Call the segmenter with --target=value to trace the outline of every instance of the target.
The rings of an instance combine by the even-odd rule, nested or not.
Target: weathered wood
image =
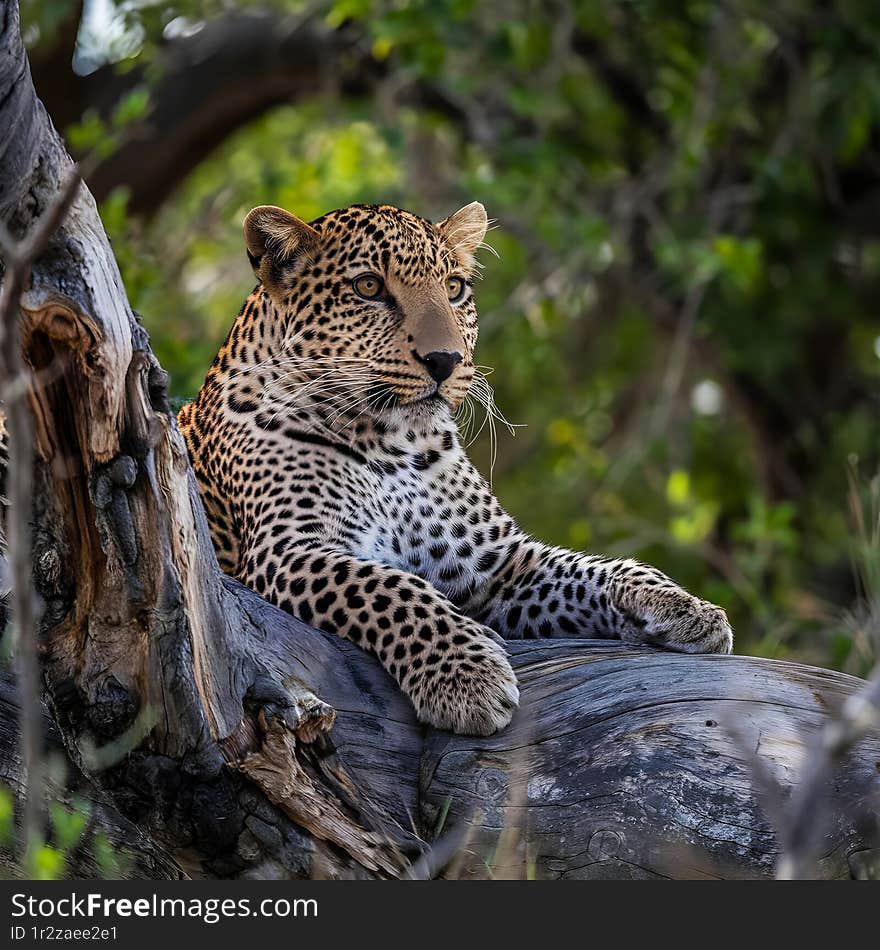
[[[59,732],[50,716],[45,711],[42,716],[43,754],[47,767],[49,793],[53,800],[88,817],[83,832],[73,848],[66,855],[66,875],[79,879],[93,878],[108,874],[127,879],[180,879],[183,873],[173,860],[134,824],[123,817],[105,794],[78,769],[68,757]],[[2,671],[0,675],[0,786],[10,789],[19,806],[23,801],[25,778],[20,751],[19,710],[14,681],[10,673]],[[95,861],[95,839],[102,833],[113,849],[115,868],[109,869]],[[0,848],[0,875],[11,878],[17,871],[14,856],[8,842]]]
[[[723,727],[732,722],[789,791],[805,755],[800,733],[811,730],[859,681],[825,671],[740,657],[686,657],[585,641],[512,643],[524,701],[509,730],[488,740],[457,737],[420,727],[394,683],[369,656],[278,611],[219,571],[180,434],[168,409],[164,374],[150,351],[148,338],[128,305],[116,265],[91,197],[84,188],[23,297],[25,356],[37,375],[30,394],[36,432],[34,572],[45,606],[40,649],[49,705],[70,756],[126,816],[192,875],[387,877],[406,874],[413,858],[439,871],[424,844],[436,834],[465,835],[446,874],[569,876],[760,876],[772,873],[777,849],[749,756]],[[4,2],[0,54],[0,127],[9,131],[0,148],[0,217],[18,235],[26,234],[49,203],[70,160],[33,93],[18,32],[16,3]],[[822,875],[841,876],[854,871],[853,854],[877,846],[867,830],[880,755],[873,737],[854,749],[833,797]]]
[[[510,728],[497,737],[477,740],[430,731],[423,738],[391,680],[354,649],[327,638],[291,629],[302,654],[294,663],[298,675],[312,676],[341,709],[332,734],[337,757],[358,787],[403,822],[408,815],[426,838],[440,825],[442,834],[455,832],[462,842],[446,874],[488,876],[522,876],[529,872],[547,878],[763,877],[772,875],[779,855],[778,840],[763,810],[747,755],[728,729],[732,726],[774,773],[783,789],[790,789],[802,768],[810,734],[860,682],[850,677],[800,665],[737,657],[679,657],[597,641],[510,645],[525,699]],[[877,863],[877,843],[864,820],[875,814],[880,742],[876,736],[862,741],[841,771],[828,814],[827,841],[818,871],[824,877],[858,876]],[[9,783],[10,711],[0,707],[1,760]],[[263,870],[281,873],[270,860]]]
[[[528,863],[540,878],[771,877],[781,849],[761,804],[761,789],[751,770],[751,755],[758,756],[786,794],[797,781],[816,731],[830,712],[863,683],[851,677],[798,664],[735,656],[677,656],[601,642],[554,643],[510,645],[525,702],[507,731],[487,740],[433,739],[426,748],[423,814],[428,823],[449,803],[446,823],[472,822],[471,843],[477,860],[461,862],[458,871],[480,873],[480,862],[506,833],[495,859],[495,874],[520,876]],[[857,876],[880,852],[870,853],[870,822],[876,823],[880,764],[880,737],[875,734],[858,744],[839,773],[825,811],[825,844],[817,870],[823,878]]]

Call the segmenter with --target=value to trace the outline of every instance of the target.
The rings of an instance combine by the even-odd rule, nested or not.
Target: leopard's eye
[[[383,293],[384,287],[384,283],[381,278],[373,274],[366,274],[356,277],[352,282],[352,286],[356,293],[363,298],[370,300],[378,298]]]
[[[449,300],[454,303],[460,301],[464,295],[466,287],[465,281],[461,277],[451,276],[446,279],[446,290]]]

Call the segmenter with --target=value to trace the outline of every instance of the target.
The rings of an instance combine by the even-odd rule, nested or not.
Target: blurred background
[[[571,548],[642,557],[728,610],[738,636],[736,649],[864,673],[877,655],[880,610],[880,7],[875,0],[717,0],[349,0],[305,2],[22,0],[22,18],[38,94],[88,173],[135,309],[140,310],[176,397],[192,397],[253,282],[241,241],[240,221],[253,204],[279,204],[307,219],[351,202],[390,202],[436,219],[477,198],[496,221],[477,294],[482,329],[477,362],[491,367],[497,402],[516,434],[500,429],[494,466],[486,426],[471,451],[505,506],[536,536]]]

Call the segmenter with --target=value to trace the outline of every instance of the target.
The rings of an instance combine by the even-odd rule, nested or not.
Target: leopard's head
[[[391,206],[354,206],[335,211],[307,223],[279,207],[255,207],[245,218],[244,231],[249,260],[261,284],[261,293],[269,295],[280,324],[278,365],[288,368],[287,379],[336,410],[380,411],[394,407],[429,410],[442,406],[455,410],[465,398],[474,376],[473,353],[477,338],[477,316],[472,291],[475,253],[486,235],[487,219],[484,207],[475,201],[437,224]]]

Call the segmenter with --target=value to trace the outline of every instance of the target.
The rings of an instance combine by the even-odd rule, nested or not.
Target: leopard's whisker
[[[314,405],[320,402],[329,403],[332,409],[358,386],[371,382],[375,376],[373,372],[362,369],[355,371],[334,368],[311,378],[303,385],[292,388],[287,385],[295,379],[291,373],[274,381],[274,390],[271,384],[264,387],[263,394],[279,405],[273,419],[282,411],[296,405],[303,406]]]
[[[327,425],[332,427],[339,418],[358,409],[364,402],[370,398],[370,391],[375,380],[368,381],[371,384],[366,387],[366,392],[360,391],[356,393],[350,393],[351,398],[348,401],[340,400],[343,404],[337,407],[333,413],[326,418]],[[354,418],[347,423],[343,427],[353,424]],[[355,417],[356,419],[363,412],[362,408]]]
[[[291,373],[274,381],[277,387],[284,390],[295,397],[303,397],[311,394],[315,391],[329,390],[333,386],[343,386],[349,383],[355,383],[363,379],[370,378],[373,374],[362,371],[355,373],[347,372],[337,369],[332,369],[318,375],[305,380],[304,384],[294,387],[287,384],[292,383],[298,383],[301,379]]]

